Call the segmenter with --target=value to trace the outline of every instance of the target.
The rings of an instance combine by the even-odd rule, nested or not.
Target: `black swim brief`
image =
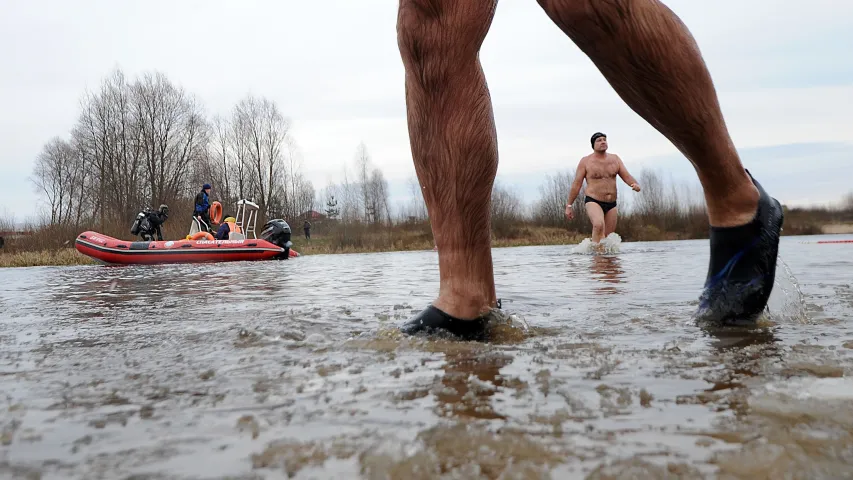
[[[610,210],[617,206],[617,202],[608,202],[600,201],[589,196],[585,196],[584,203],[594,202],[598,204],[602,209],[605,214]]]

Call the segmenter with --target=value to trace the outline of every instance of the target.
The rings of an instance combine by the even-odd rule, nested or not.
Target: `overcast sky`
[[[405,200],[407,182],[414,174],[406,129],[402,63],[397,49],[395,28],[397,0],[256,1],[170,0],[0,0],[0,211],[14,212],[19,220],[34,213],[37,197],[29,179],[34,159],[51,136],[66,136],[78,116],[80,97],[118,67],[130,76],[157,69],[204,101],[208,114],[225,113],[247,92],[272,98],[293,122],[293,135],[304,159],[304,171],[318,190],[337,177],[361,141],[366,142],[374,163],[385,172],[397,200]],[[853,1],[731,0],[674,0],[666,3],[692,28],[716,83],[728,125],[745,163],[771,193],[787,204],[831,203],[853,189],[849,173],[838,170],[853,163]],[[553,25],[534,0],[502,0],[481,55],[494,103],[500,150],[499,179],[532,202],[545,175],[575,168],[578,159],[590,151],[588,140],[594,130],[607,132],[612,152],[618,153],[635,174],[643,165],[667,170],[675,177],[696,181],[694,172],[668,141],[625,106],[588,59]]]

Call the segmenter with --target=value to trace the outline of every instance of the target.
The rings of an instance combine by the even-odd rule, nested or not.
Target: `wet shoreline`
[[[18,268],[43,267],[93,265],[99,265],[99,262],[79,253],[72,246],[58,249],[41,251],[18,251],[11,253],[0,251],[0,268]],[[432,251],[431,243],[420,245],[411,245],[401,249],[374,249],[370,248],[358,249],[347,249],[343,251],[330,251],[328,245],[322,243],[325,239],[319,236],[320,246],[316,252],[313,244],[301,244],[295,248],[304,255],[343,255]],[[575,240],[579,243],[584,240],[582,235],[567,233],[563,236],[550,237],[545,241],[529,239],[494,239],[493,244],[493,249],[515,248],[525,247],[572,246],[571,242]],[[829,224],[824,226],[826,234],[818,237],[829,240],[850,239],[849,234],[853,233],[853,225],[843,224]],[[818,238],[810,235],[790,234],[782,238],[802,237],[802,241],[807,241],[812,238]],[[646,244],[657,242],[671,242],[671,240],[657,240],[653,241],[638,242]],[[690,241],[707,241],[707,239],[699,239]]]

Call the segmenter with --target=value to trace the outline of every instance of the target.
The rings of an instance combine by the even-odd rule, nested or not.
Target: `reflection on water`
[[[704,331],[714,340],[709,344],[713,347],[722,351],[729,349],[736,349],[748,347],[759,347],[762,351],[775,350],[775,343],[777,339],[772,328],[768,327],[760,327],[758,328],[708,328]]]
[[[621,269],[621,261],[618,256],[600,255],[596,255],[591,257],[590,269],[592,274],[591,277],[606,285],[594,289],[596,293],[601,295],[618,294],[621,290],[615,285],[623,282],[622,277],[625,271]]]
[[[5,401],[0,419],[0,478],[605,478],[714,478],[849,478],[853,455],[853,417],[848,415],[853,367],[851,257],[840,250],[784,239],[780,252],[788,264],[780,269],[768,314],[757,329],[703,330],[690,323],[707,266],[707,241],[620,244],[617,254],[577,255],[572,246],[495,249],[496,285],[506,313],[520,314],[531,328],[496,327],[498,342],[483,344],[406,338],[394,328],[428,304],[437,290],[437,258],[433,252],[301,257],[287,262],[152,266],[15,269],[0,271],[0,390]]]

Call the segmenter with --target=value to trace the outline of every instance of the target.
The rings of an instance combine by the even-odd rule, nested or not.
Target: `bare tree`
[[[841,202],[841,208],[844,210],[849,211],[853,211],[853,192],[848,192],[843,198]]]
[[[50,212],[49,221],[51,225],[62,224],[65,219],[66,207],[69,200],[68,184],[65,179],[68,175],[69,165],[71,163],[72,149],[68,142],[56,137],[44,146],[42,152],[36,159],[32,180],[38,190],[47,200]]]
[[[198,104],[161,74],[146,74],[130,84],[121,71],[116,71],[101,84],[100,92],[87,94],[84,99],[80,119],[72,131],[74,144],[85,167],[84,171],[89,188],[96,193],[97,200],[91,206],[91,211],[100,217],[102,227],[107,220],[125,221],[142,205],[173,201],[185,194],[187,178],[195,159],[204,151],[205,137],[205,124]]]
[[[0,215],[0,232],[8,231],[10,232],[15,231],[19,228],[16,220],[14,214],[4,207]],[[2,248],[1,244],[0,248]]]
[[[356,182],[351,182],[347,171],[345,171],[343,187],[347,190],[346,194],[344,210],[347,217],[351,214],[360,216],[363,222],[367,224],[379,225],[386,221],[391,222],[391,217],[389,203],[388,184],[381,169],[373,166],[366,145],[362,142],[357,147],[354,160]]]
[[[583,186],[573,204],[573,208],[575,215],[573,220],[568,220],[565,215],[566,205],[574,176],[573,172],[559,172],[552,176],[546,175],[545,183],[539,187],[540,198],[533,207],[533,218],[541,225],[553,227],[570,228],[576,230],[583,228],[588,222],[583,199],[585,191]]]
[[[412,175],[408,180],[407,184],[411,196],[409,202],[401,207],[400,216],[406,221],[413,221],[415,222],[427,220],[428,216],[426,205],[424,200],[422,188],[416,176]]]
[[[338,187],[340,206],[340,217],[343,222],[351,222],[358,221],[363,218],[360,206],[361,202],[360,197],[360,190],[359,185],[351,180],[351,175],[345,164],[343,170],[343,178],[341,183]]]
[[[369,196],[370,194],[368,183],[369,179],[370,157],[366,146],[362,141],[356,149],[355,164],[357,180],[359,185],[361,204],[361,208],[365,223],[371,223],[370,213],[368,210],[370,202]]]
[[[249,150],[250,150],[250,143],[248,138],[244,133],[246,129],[246,119],[242,116],[238,107],[235,107],[232,115],[229,136],[232,153],[232,158],[230,171],[234,173],[236,184],[236,191],[237,195],[240,199],[244,199],[248,197],[252,200],[256,199],[252,196],[251,179],[251,170]]]
[[[655,171],[645,168],[640,172],[638,180],[643,189],[642,194],[635,197],[633,210],[645,224],[652,225],[663,231],[673,227],[675,222],[680,222],[683,208],[679,205],[688,203],[679,200],[680,195],[675,186],[664,181],[663,176]]]
[[[523,218],[523,203],[518,194],[511,189],[503,186],[500,182],[496,181],[493,185],[490,211],[492,231],[497,235],[505,237],[513,236],[517,230]]]
[[[288,154],[286,160],[286,167],[282,172],[284,177],[281,182],[286,186],[282,193],[284,196],[284,202],[289,213],[289,218],[295,218],[303,214],[311,206],[306,206],[302,194],[303,178],[301,173],[302,161],[301,155],[296,146],[290,141],[287,146]]]
[[[297,184],[293,197],[297,207],[296,211],[301,214],[315,209],[317,201],[316,192],[312,183],[300,175],[299,176],[299,181]]]
[[[279,193],[282,197],[281,201],[286,212],[286,218],[294,219],[301,216],[315,207],[316,199],[316,194],[313,185],[304,176],[302,172],[303,161],[299,150],[291,140],[288,144],[285,166],[281,171],[282,176],[281,181],[282,188]]]
[[[275,103],[265,98],[258,99],[253,96],[249,96],[240,101],[235,109],[236,124],[240,127],[239,134],[246,139],[246,152],[252,173],[252,191],[256,194],[261,211],[265,214],[269,214],[269,207],[273,201],[273,196],[276,190],[276,181],[281,178],[282,160],[282,153],[289,131],[289,122],[283,117]]]
[[[73,219],[69,221],[74,225],[79,227],[84,221],[91,222],[95,217],[97,197],[90,193],[97,191],[96,184],[92,175],[89,163],[91,153],[86,150],[85,136],[78,125],[72,130],[70,144],[74,153],[74,162],[67,178],[71,198],[69,206],[72,210]]]
[[[365,209],[368,214],[367,216],[375,226],[381,225],[384,219],[390,223],[390,211],[388,203],[388,184],[381,170],[378,167],[373,169],[369,180],[367,184],[363,184],[363,190],[367,192],[366,199]]]
[[[560,172],[552,176],[546,174],[545,183],[539,187],[540,194],[540,198],[535,207],[535,217],[541,224],[549,226],[566,226],[565,207],[573,178],[573,174],[566,172]]]
[[[199,102],[161,73],[146,73],[130,82],[119,69],[103,80],[97,91],[86,92],[81,102],[81,113],[68,141],[53,139],[46,144],[33,169],[32,182],[51,211],[45,221],[52,224],[99,222],[100,231],[110,234],[121,234],[140,207],[174,202],[173,213],[191,209],[191,200],[201,183],[216,182],[214,191],[226,205],[244,197],[256,201],[265,215],[274,210],[292,216],[311,210],[317,201],[313,185],[302,176],[301,160],[289,134],[289,122],[269,99],[248,96],[236,105],[228,119],[216,116],[209,124]]]
[[[141,119],[135,116],[135,107],[132,95],[132,87],[121,72],[117,72],[115,76],[106,82],[102,91],[100,101],[107,114],[105,126],[108,131],[106,142],[103,146],[109,153],[107,164],[108,172],[106,183],[108,198],[116,221],[132,216],[145,197],[150,195],[150,190],[146,192],[146,186],[141,183],[143,172],[142,141],[141,136],[143,127],[140,123]]]
[[[100,218],[102,229],[106,222],[127,216],[141,197],[139,183],[141,170],[139,129],[133,118],[133,110],[129,93],[130,88],[122,71],[115,71],[112,75],[104,80],[98,93],[89,93],[84,97],[82,112],[75,135],[87,161],[88,173],[94,178],[97,194],[97,202],[95,209]]]
[[[148,193],[151,205],[173,201],[178,198],[182,188],[187,182],[193,159],[198,157],[206,147],[206,125],[197,102],[191,98],[181,89],[172,84],[163,74],[144,74],[133,86],[133,98],[137,125],[140,132],[141,152],[144,159]]]
[[[233,147],[231,125],[228,120],[217,114],[213,119],[211,129],[211,135],[210,148],[208,156],[208,167],[209,175],[219,186],[221,195],[225,198],[227,203],[230,204],[238,199],[232,190],[233,181],[232,176],[237,169],[233,168],[236,156],[233,152]],[[194,183],[201,183],[197,181]]]
[[[496,181],[493,186],[491,204],[491,216],[493,220],[499,219],[510,221],[517,221],[521,220],[523,211],[523,204],[518,194],[511,189],[503,186],[500,182]]]

